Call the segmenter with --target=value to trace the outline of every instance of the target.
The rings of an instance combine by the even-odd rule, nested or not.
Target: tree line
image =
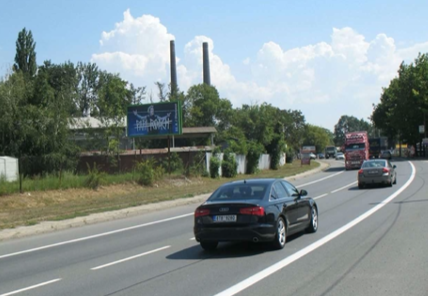
[[[31,31],[24,28],[18,35],[16,43],[16,53],[13,67],[0,82],[0,154],[21,158],[23,162],[22,171],[27,175],[57,173],[66,170],[74,170],[81,151],[75,142],[71,141],[73,131],[68,127],[75,117],[90,116],[100,119],[105,125],[101,135],[106,141],[102,150],[106,154],[120,154],[118,139],[121,135],[123,120],[128,105],[153,101],[152,94],[147,95],[146,87],[133,85],[116,74],[99,69],[96,64],[79,62],[75,64],[69,61],[57,64],[47,59],[41,65],[37,64],[36,44]],[[215,140],[217,145],[221,145],[233,152],[247,155],[252,154],[268,153],[272,155],[272,168],[277,168],[279,161],[279,155],[286,151],[291,157],[304,145],[314,145],[322,152],[325,146],[333,144],[334,136],[329,130],[307,123],[301,110],[284,110],[267,103],[240,106],[234,108],[228,98],[221,98],[216,88],[205,84],[194,85],[185,92],[170,87],[160,82],[155,82],[158,92],[157,96],[160,101],[181,101],[183,108],[183,127],[216,126],[218,134]],[[151,148],[163,145],[162,140],[136,140],[137,148]],[[187,145],[202,144],[189,139]]]

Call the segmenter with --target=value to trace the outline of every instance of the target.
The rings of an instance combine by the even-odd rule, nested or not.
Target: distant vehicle
[[[329,159],[331,156],[331,158],[335,158],[337,153],[338,152],[336,147],[334,146],[329,146],[325,148],[325,155],[326,159]]]
[[[369,145],[367,133],[366,131],[362,131],[358,132],[345,133],[345,169],[347,170],[355,168],[360,168],[364,161],[369,159]]]
[[[324,159],[325,157],[326,156],[322,153],[319,153],[318,156],[319,159]]]
[[[368,160],[364,162],[361,168],[358,173],[358,187],[361,189],[368,185],[379,184],[383,184],[387,185],[391,187],[397,183],[396,166],[391,164],[389,160],[383,160],[377,159],[375,160]]]
[[[375,138],[369,138],[369,155],[370,159],[375,158],[379,158],[382,150],[387,150],[388,148],[388,138],[386,137],[377,137]]]
[[[387,150],[385,150],[381,152],[380,157],[380,158],[390,160],[392,159],[392,155],[391,151]]]
[[[341,152],[339,152],[336,154],[336,158],[334,159],[338,160],[343,159],[344,160],[345,159],[345,155]]]
[[[292,184],[281,179],[251,179],[249,180],[231,182],[221,185],[207,200],[194,211],[194,232],[195,238],[200,244],[202,248],[209,251],[217,248],[219,242],[238,241],[263,242],[271,242],[276,249],[282,249],[285,245],[287,236],[303,231],[316,232],[318,228],[318,208],[316,202],[308,196],[305,190],[298,191]]]
[[[313,153],[302,153],[301,155],[303,159],[307,159],[308,158],[312,159],[316,159],[316,155]]]

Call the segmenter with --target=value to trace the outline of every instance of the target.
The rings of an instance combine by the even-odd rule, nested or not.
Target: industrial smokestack
[[[176,60],[175,47],[175,42],[176,41],[172,40],[170,42],[170,59],[171,79],[171,95],[175,95],[177,90],[178,85],[177,80]]]
[[[203,82],[208,85],[210,85],[210,75],[209,58],[208,44],[207,42],[203,42]]]

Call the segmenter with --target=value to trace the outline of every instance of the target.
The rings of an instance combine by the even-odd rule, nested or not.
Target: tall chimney
[[[170,70],[171,80],[171,94],[173,95],[176,93],[178,85],[177,80],[176,60],[175,47],[175,42],[176,41],[172,40],[170,42],[170,66],[171,72]]]
[[[203,42],[203,82],[208,85],[210,85],[210,75],[209,58],[208,44],[207,42]]]

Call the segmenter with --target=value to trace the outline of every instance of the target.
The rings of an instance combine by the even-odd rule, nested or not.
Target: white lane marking
[[[328,195],[326,192],[325,194],[323,194],[319,196],[313,198],[313,200],[316,200],[324,197]]]
[[[13,291],[8,293],[2,294],[0,296],[7,296],[16,294],[33,289],[43,286],[51,284],[57,282],[61,280],[61,278],[57,278],[59,279],[56,279],[31,286],[21,289]]]
[[[410,161],[412,172],[410,177],[406,183],[398,190],[387,198],[381,203],[364,213],[355,219],[314,243],[274,264],[246,279],[231,287],[215,295],[216,296],[228,296],[234,295],[242,291],[278,271],[327,243],[353,227],[373,214],[378,211],[395,198],[401,193],[411,184],[415,177],[415,167]]]
[[[195,240],[195,237],[193,237],[188,240]]]
[[[337,189],[333,191],[331,191],[331,193],[335,193],[349,187],[358,183],[358,181],[354,181],[356,182],[353,182],[349,184]]]
[[[96,270],[111,266],[117,264],[131,260],[147,255],[160,251],[166,249],[170,248],[172,246],[165,246],[160,248],[146,252],[136,255],[126,258],[116,261],[106,264],[92,268],[90,269],[92,270]]]
[[[2,255],[1,254],[0,259],[6,258],[18,255],[32,252],[46,249],[64,245],[83,241],[87,240],[101,237],[123,232],[148,226],[157,224],[165,222],[179,219],[187,217],[194,215],[194,213],[190,213],[181,215],[165,219],[142,224],[129,227],[112,231],[107,232],[89,236],[71,240],[61,242],[44,246],[26,250],[8,254]]]
[[[320,182],[333,177],[343,173],[345,171],[342,171],[334,174],[320,179],[310,182],[296,186],[296,188],[297,188],[313,184]]]

